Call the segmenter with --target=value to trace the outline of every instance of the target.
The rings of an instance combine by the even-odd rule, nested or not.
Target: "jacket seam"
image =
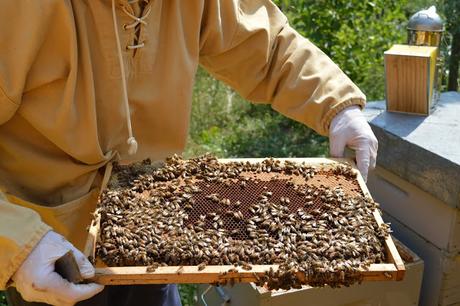
[[[230,50],[234,47],[233,44],[234,41],[240,31],[241,26],[240,25],[241,18],[240,17],[241,11],[240,2],[238,2],[238,6],[236,16],[237,21],[237,25],[235,28],[229,41],[229,44],[218,53],[214,53],[204,55],[200,55],[200,59],[204,59],[212,57],[226,52]]]
[[[235,39],[240,32],[241,24],[240,25],[241,19],[240,17],[241,13],[241,3],[239,0],[238,4],[238,8],[237,10],[236,17],[237,25],[234,31],[230,40],[230,42],[229,46],[232,46]]]
[[[11,103],[12,103],[17,106],[19,106],[19,103],[15,102],[13,99],[8,96],[4,89],[0,86],[0,92],[7,100],[8,101]]]
[[[271,38],[269,39],[274,41],[273,44],[269,50],[270,55],[269,56],[266,64],[270,66],[271,65],[271,61],[273,58],[274,52],[277,47],[278,42],[277,41],[278,38],[283,31],[291,25],[289,23],[286,19],[284,23],[282,26],[279,31],[274,34]],[[244,98],[249,100],[251,100],[246,97],[250,97],[257,89],[260,84],[261,83],[257,83],[247,94],[243,94]],[[263,104],[272,104],[276,97],[272,96],[269,100],[262,102],[259,103]],[[267,73],[264,77],[264,79],[266,78],[269,73],[268,71]],[[252,103],[256,103],[258,102],[254,102]]]

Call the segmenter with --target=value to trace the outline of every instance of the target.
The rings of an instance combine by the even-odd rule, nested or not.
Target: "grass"
[[[180,285],[179,286],[179,291],[181,298],[182,306],[193,306],[197,304],[197,285],[191,284],[182,284]]]

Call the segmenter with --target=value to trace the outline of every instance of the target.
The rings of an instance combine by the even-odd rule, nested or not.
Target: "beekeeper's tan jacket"
[[[149,157],[155,160],[183,150],[188,128],[194,75],[199,64],[234,88],[244,97],[255,102],[270,103],[274,109],[313,128],[321,134],[327,135],[330,121],[337,112],[352,104],[365,105],[364,95],[327,56],[293,30],[277,7],[267,0],[155,0],[142,7],[143,1],[129,5],[126,0],[115,0],[115,24],[111,0],[2,0],[0,4],[0,187],[0,289],[4,288],[12,275],[46,231],[51,228],[65,236],[78,247],[82,248],[90,215],[95,206],[104,165],[114,159],[137,160]],[[119,56],[123,59],[133,133],[140,145],[136,155],[128,157],[126,144],[129,126],[123,98],[123,81]],[[121,53],[118,49],[115,31],[119,33]]]

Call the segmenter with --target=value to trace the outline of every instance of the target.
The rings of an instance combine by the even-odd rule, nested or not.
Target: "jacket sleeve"
[[[210,0],[206,2],[203,14],[200,42],[200,64],[217,78],[227,83],[247,99],[254,102],[271,104],[272,108],[290,118],[302,122],[323,135],[328,135],[330,121],[341,110],[350,105],[365,106],[365,96],[353,82],[319,49],[289,26],[287,19],[270,0]]]
[[[56,1],[9,1],[0,1],[0,125],[11,119],[18,109],[24,93],[29,72],[32,68],[38,54],[48,36],[45,34],[50,25],[50,21],[58,11]]]
[[[50,14],[54,11],[48,2],[36,1],[0,1],[0,125],[4,124],[13,117],[19,108],[26,85],[27,77],[46,36],[42,34],[48,26]],[[50,229],[35,211],[10,203],[0,189],[0,290],[5,289],[11,277],[41,238]]]
[[[45,233],[52,229],[49,226],[42,222],[40,216],[33,210],[9,203],[5,195],[0,190],[0,290],[4,290],[8,284],[9,280]]]

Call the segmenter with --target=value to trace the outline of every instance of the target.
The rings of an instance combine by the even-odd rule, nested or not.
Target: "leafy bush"
[[[3,292],[1,290],[0,293],[0,306],[7,306],[7,303],[6,298]]]
[[[267,105],[254,105],[247,102],[225,85],[209,76],[204,70],[200,69],[197,75],[193,100],[192,117],[186,156],[194,156],[208,152],[212,152],[220,157],[261,157],[272,156],[276,157],[289,156],[316,156],[323,155],[327,147],[327,142],[325,138],[318,135],[305,126],[284,117],[274,111]]]
[[[395,43],[405,42],[405,25],[407,0],[364,0],[278,0],[274,1],[287,15],[292,26],[319,47],[335,61],[363,91],[370,100],[384,98],[383,52]],[[328,144],[327,139],[318,135],[310,129],[275,112],[268,105],[253,105],[245,101],[229,88],[211,77],[204,71],[200,69],[197,74],[194,92],[190,134],[185,156],[191,156],[211,151],[221,157],[262,157],[271,156],[278,157],[285,156],[290,157],[323,156],[327,153]]]
[[[446,17],[446,30],[450,33],[450,37],[451,42],[448,48],[448,52],[449,56],[446,62],[448,63],[447,69],[449,73],[448,80],[448,90],[458,91],[460,82],[460,0],[445,0],[444,6],[444,10]]]
[[[192,306],[196,305],[198,300],[197,293],[197,285],[193,284],[180,284],[178,287],[181,299],[182,306]]]
[[[405,23],[407,19],[404,9],[407,4],[407,0],[324,0],[278,0],[277,3],[287,15],[294,28],[314,43],[334,60],[338,65],[363,91],[367,96],[368,100],[383,99],[384,93],[383,52],[396,43],[401,43],[405,41]]]

